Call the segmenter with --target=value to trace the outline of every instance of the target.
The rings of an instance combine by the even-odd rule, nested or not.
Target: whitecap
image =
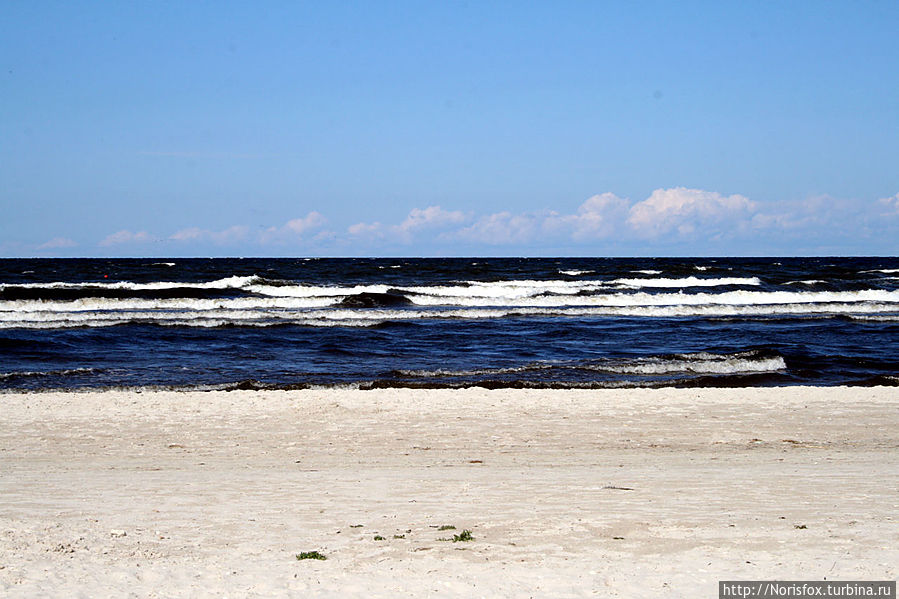
[[[736,285],[747,285],[756,286],[761,284],[759,277],[734,277],[712,278],[698,278],[693,276],[682,278],[664,278],[642,279],[622,278],[611,281],[611,283],[624,286],[638,288],[646,287],[648,288],[701,287]]]

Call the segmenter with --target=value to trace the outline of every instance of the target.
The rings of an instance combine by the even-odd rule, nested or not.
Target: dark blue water
[[[566,387],[828,385],[899,384],[899,258],[652,259],[463,259],[66,259],[0,260],[0,389],[41,389],[131,387],[289,388],[319,385],[454,387]]]

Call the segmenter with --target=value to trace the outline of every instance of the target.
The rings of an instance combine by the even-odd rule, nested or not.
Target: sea
[[[592,388],[774,386],[801,385],[899,385],[899,257],[782,258],[264,258],[0,259],[0,390],[199,389],[410,388]]]

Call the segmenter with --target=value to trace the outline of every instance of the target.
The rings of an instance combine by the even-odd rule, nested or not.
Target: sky
[[[67,256],[643,256],[897,255],[899,251],[899,5],[896,1],[584,2],[297,2],[55,2],[6,0],[0,3],[0,257]]]

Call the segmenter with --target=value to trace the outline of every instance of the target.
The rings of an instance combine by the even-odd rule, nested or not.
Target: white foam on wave
[[[854,320],[876,322],[899,322],[899,314],[852,314],[848,316]]]
[[[558,270],[559,273],[571,276],[577,276],[594,273],[596,271],[588,270]]]
[[[276,297],[311,298],[341,298],[362,293],[384,293],[393,288],[386,285],[360,285],[349,287],[300,285],[276,286],[261,284],[254,284],[244,287],[247,291],[261,295]]]
[[[145,291],[185,288],[202,289],[236,289],[265,298],[293,298],[307,303],[257,304],[266,307],[321,307],[359,293],[372,293],[383,294],[393,290],[408,294],[413,302],[422,305],[499,305],[524,303],[530,305],[526,300],[533,297],[537,305],[591,304],[590,295],[613,286],[635,289],[644,288],[663,288],[709,287],[728,285],[760,285],[759,278],[687,278],[617,279],[611,282],[599,280],[537,280],[463,281],[449,285],[392,286],[384,284],[337,286],[295,284],[276,285],[254,275],[228,277],[212,281],[195,283],[171,282],[136,283],[130,282],[94,283],[57,283],[15,285],[20,287],[79,288]],[[205,309],[207,302],[255,300],[259,298],[210,299],[174,298],[167,300],[89,297],[76,300],[40,300],[41,308],[29,308],[29,303],[0,302],[0,310],[69,309],[62,306],[85,310],[104,309],[111,302],[124,302],[117,305],[123,309],[146,309],[156,301],[169,301],[173,304],[160,304],[161,309],[174,308],[196,304],[197,309]],[[583,301],[570,302],[551,298],[553,296],[583,296]],[[582,274],[589,271],[567,271]],[[541,302],[541,295],[550,298]]]
[[[72,301],[50,301],[28,300],[0,301],[0,327],[28,326],[40,323],[68,323],[74,326],[90,326],[123,321],[159,322],[198,317],[208,317],[239,322],[259,319],[268,321],[302,318],[341,320],[440,318],[466,318],[501,317],[506,315],[675,317],[686,316],[757,316],[791,314],[864,314],[895,313],[899,308],[899,290],[769,292],[745,290],[720,293],[613,293],[581,296],[561,293],[550,295],[532,295],[533,289],[521,288],[513,298],[509,288],[486,287],[476,292],[481,295],[411,295],[413,304],[407,308],[385,310],[374,308],[354,309],[337,306],[342,296],[273,297],[267,296],[209,299],[178,298],[166,299],[144,299],[84,298]],[[454,287],[448,289],[459,293],[468,287]]]
[[[126,322],[175,323],[187,326],[220,326],[226,324],[261,326],[290,322],[323,326],[368,326],[372,322],[429,318],[499,318],[508,316],[585,317],[621,316],[636,317],[727,317],[805,314],[874,316],[899,312],[899,290],[818,291],[806,290],[765,291],[746,289],[716,292],[712,287],[727,285],[759,286],[758,277],[686,278],[624,278],[612,280],[539,280],[461,281],[444,285],[399,286],[377,285],[334,286],[294,284],[278,285],[256,276],[236,276],[198,283],[167,282],[59,283],[22,285],[33,287],[98,287],[141,290],[166,289],[177,287],[218,289],[235,288],[248,293],[239,297],[207,298],[122,298],[88,297],[72,300],[0,300],[0,328],[23,327],[109,326]],[[387,309],[367,308],[343,308],[338,304],[347,297],[363,293],[384,294],[394,289],[407,295],[412,303],[409,307]],[[791,284],[814,285],[821,280],[791,281]],[[687,287],[706,287],[698,293],[684,293]],[[587,273],[573,270],[565,273]]]
[[[0,301],[0,319],[13,318],[18,314],[26,314],[32,312],[59,312],[66,313],[111,311],[115,312],[141,310],[149,311],[208,310],[223,308],[246,310],[318,308],[332,306],[336,298],[324,297],[295,298],[291,297],[251,297],[208,299],[182,298],[160,299],[144,299],[130,298],[124,299],[91,297],[68,301],[44,301],[26,300]]]
[[[440,297],[471,297],[513,300],[548,293],[569,295],[598,290],[607,285],[601,281],[524,280],[505,280],[495,282],[465,281],[455,285],[403,286],[391,286],[383,284],[369,285],[358,285],[349,287],[335,286],[296,285],[276,286],[261,284],[248,285],[244,289],[255,294],[276,297],[319,298],[342,298],[363,293],[386,293],[391,290],[412,295],[422,295]]]
[[[731,374],[773,372],[785,370],[787,366],[783,358],[779,356],[773,356],[764,358],[754,357],[728,356],[688,356],[670,359],[648,359],[607,367],[603,370],[624,374],[651,375],[658,375],[684,373],[701,374]]]
[[[10,284],[0,284],[0,290],[9,287],[34,288],[65,289],[78,289],[83,288],[96,289],[153,290],[182,288],[213,289],[241,288],[261,279],[254,275],[252,276],[234,276],[206,282],[184,282],[164,281],[145,283],[136,283],[127,281],[109,282],[81,282],[77,283],[61,282]]]
[[[725,355],[705,353],[687,354],[671,357],[655,357],[594,361],[588,362],[546,362],[534,363],[521,366],[458,370],[443,369],[427,370],[398,370],[397,374],[408,377],[425,378],[494,376],[539,370],[566,369],[574,369],[621,374],[652,376],[680,374],[710,374],[721,375],[770,372],[778,372],[788,369],[784,359],[779,356],[760,356],[747,351],[739,354]]]
[[[661,293],[655,294],[643,292],[568,296],[558,295],[523,296],[510,305],[536,307],[582,307],[611,306],[630,307],[659,306],[723,306],[734,305],[757,306],[840,303],[847,304],[870,302],[899,303],[899,290],[892,291],[871,289],[855,291],[760,291],[744,290],[715,293],[704,292],[691,294],[681,293]],[[479,296],[458,297],[421,295],[411,297],[414,304],[423,305],[494,306],[498,305],[492,298]]]
[[[818,291],[758,291],[744,290],[719,293],[614,293],[572,296],[570,288],[567,293],[533,296],[530,291],[511,293],[505,288],[494,293],[490,288],[475,289],[463,295],[464,288],[430,288],[418,288],[422,291],[432,291],[433,295],[423,293],[411,296],[411,301],[419,306],[512,307],[644,306],[709,305],[780,305],[822,303],[848,303],[871,302],[899,303],[899,290]],[[214,299],[180,298],[159,299],[90,297],[69,301],[16,300],[0,301],[0,312],[59,311],[140,310],[161,310],[184,309],[207,310],[226,306],[241,309],[288,309],[329,307],[350,293],[331,296],[303,296],[218,298]],[[496,299],[516,300],[505,304],[497,303]]]
[[[418,302],[419,297],[424,298],[472,298],[476,300],[506,300],[513,301],[545,294],[564,295],[575,295],[585,292],[596,292],[607,285],[602,281],[520,280],[506,280],[494,282],[467,281],[460,285],[448,286],[422,286],[400,287],[396,289],[412,293],[412,302],[433,305],[428,299]]]
[[[799,284],[812,286],[814,285],[827,283],[822,280],[799,280],[797,281],[789,281],[784,284],[789,285],[795,285]]]
[[[0,328],[54,328],[108,326],[127,323],[174,324],[184,326],[221,326],[225,324],[244,326],[267,326],[283,324],[298,324],[314,326],[370,326],[381,322],[429,319],[489,319],[515,317],[627,317],[650,318],[705,317],[759,317],[789,315],[852,315],[858,317],[896,311],[896,304],[871,303],[832,303],[823,304],[739,305],[690,305],[571,307],[529,307],[430,309],[313,309],[307,308],[258,310],[254,309],[167,310],[129,311],[33,312],[16,315],[8,313],[0,314]],[[209,325],[212,320],[219,324]]]
[[[611,281],[612,284],[636,288],[669,288],[702,287],[738,285],[743,285],[756,286],[762,283],[757,277],[735,277],[713,278],[698,278],[693,276],[682,278],[662,278],[644,279],[622,278]]]
[[[13,378],[26,377],[30,378],[35,377],[60,376],[87,374],[97,372],[97,369],[88,367],[86,368],[79,368],[67,369],[52,371],[24,371],[0,373],[0,380]]]
[[[397,374],[407,377],[424,378],[455,377],[461,377],[484,376],[508,374],[516,373],[535,370],[544,370],[552,368],[551,364],[533,365],[524,366],[475,369],[461,370],[439,369],[432,370],[418,369],[414,370],[402,369],[396,371]]]

